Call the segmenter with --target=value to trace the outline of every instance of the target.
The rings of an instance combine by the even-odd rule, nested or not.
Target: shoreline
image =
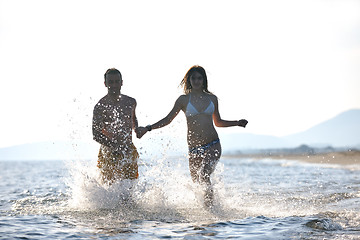
[[[307,153],[301,154],[248,154],[226,155],[228,157],[244,158],[259,159],[268,158],[278,160],[295,160],[304,162],[308,163],[325,164],[351,165],[360,165],[360,151],[356,150],[350,151],[338,151],[326,153],[306,154]]]

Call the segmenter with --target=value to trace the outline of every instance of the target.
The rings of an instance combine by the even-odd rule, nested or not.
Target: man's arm
[[[138,121],[136,115],[136,105],[137,107],[136,99],[132,109],[132,127],[135,131],[138,127]]]
[[[102,108],[100,103],[99,103],[94,107],[92,123],[92,127],[93,139],[99,143],[106,146],[111,148],[116,146],[115,145],[114,141],[110,138],[110,136],[105,135],[105,132],[103,120],[102,114],[103,115],[104,108]]]

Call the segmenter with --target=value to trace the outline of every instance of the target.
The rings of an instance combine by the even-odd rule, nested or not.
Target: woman
[[[217,97],[208,91],[207,77],[204,69],[200,66],[195,65],[188,70],[180,85],[183,87],[185,95],[182,95],[177,99],[173,108],[167,116],[156,123],[145,127],[139,127],[136,132],[138,138],[141,138],[146,132],[166,126],[174,119],[181,110],[185,113],[187,122],[187,140],[189,148],[189,167],[191,176],[193,181],[201,184],[205,184],[206,187],[204,199],[205,206],[211,206],[213,202],[213,192],[210,179],[210,175],[214,172],[215,167],[221,156],[221,147],[219,138],[213,123],[218,127],[225,127],[238,126],[245,127],[248,121],[244,119],[237,121],[229,121],[221,119],[218,108],[218,102]]]

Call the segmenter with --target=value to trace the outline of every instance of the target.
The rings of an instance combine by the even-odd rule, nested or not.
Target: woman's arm
[[[153,130],[151,129],[156,129],[161,128],[171,123],[173,120],[182,109],[184,105],[184,100],[185,96],[183,95],[176,100],[176,101],[173,108],[172,109],[168,115],[159,121],[151,125],[149,125],[145,127],[139,127],[137,130],[137,137],[140,138],[147,132]]]
[[[230,121],[221,119],[220,113],[219,112],[218,101],[216,96],[214,96],[213,95],[212,100],[215,106],[215,110],[213,114],[213,118],[214,122],[217,127],[225,127],[240,126],[245,128],[248,122],[247,120],[243,119],[236,121]]]

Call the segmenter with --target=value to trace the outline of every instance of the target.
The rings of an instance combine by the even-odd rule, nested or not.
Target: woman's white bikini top
[[[201,112],[197,111],[197,109],[192,105],[191,100],[191,94],[189,97],[189,101],[187,105],[185,114],[187,117],[191,116],[195,116],[201,114],[212,115],[214,113],[215,107],[213,103],[209,97],[210,102],[208,106],[205,110]]]

